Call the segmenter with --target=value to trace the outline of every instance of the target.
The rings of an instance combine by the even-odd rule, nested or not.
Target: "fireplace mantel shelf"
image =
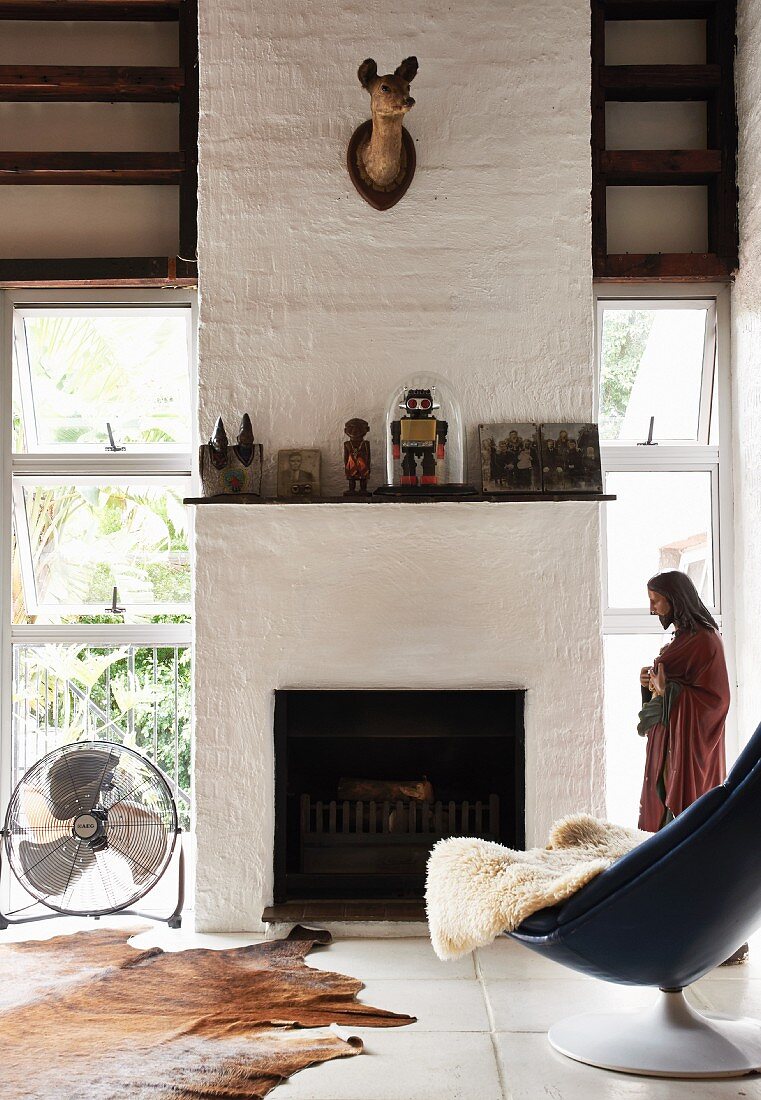
[[[287,500],[250,494],[228,494],[209,497],[186,497],[183,502],[188,505],[227,505],[250,506],[278,505],[287,507],[325,504],[358,505],[468,503],[495,503],[502,504],[536,502],[600,502],[617,500],[616,495],[600,493],[520,493],[510,494],[480,493],[463,496],[448,496],[436,497],[412,496],[380,497],[371,495],[364,497],[358,496],[319,497],[306,500]]]

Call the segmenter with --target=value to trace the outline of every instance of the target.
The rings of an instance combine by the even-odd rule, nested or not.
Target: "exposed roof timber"
[[[649,282],[726,281],[732,276],[733,266],[728,260],[710,253],[680,253],[632,254],[626,253],[595,257],[594,274],[597,279],[612,281],[632,280]]]
[[[131,257],[0,259],[0,287],[69,287],[192,286],[197,284],[197,264],[185,262],[178,257]]]
[[[184,84],[183,70],[178,67],[119,67],[20,65],[0,65],[0,101],[13,102],[41,102],[56,101],[79,102],[178,102]]]
[[[603,150],[600,154],[600,171],[608,184],[631,185],[652,185],[664,183],[673,185],[703,183],[709,181],[720,173],[722,168],[721,150],[623,150],[609,151]]]
[[[1,151],[0,156],[0,185],[133,185],[138,184],[179,185],[183,169],[183,155],[176,152],[13,152]]]
[[[0,20],[79,21],[141,21],[150,22],[178,20],[181,0],[0,0]]]
[[[602,0],[606,21],[623,20],[663,20],[686,19],[704,19],[710,17],[715,9],[715,0]]]
[[[607,101],[648,101],[667,100],[678,101],[703,100],[720,87],[722,75],[720,65],[652,65],[600,66],[600,86]]]

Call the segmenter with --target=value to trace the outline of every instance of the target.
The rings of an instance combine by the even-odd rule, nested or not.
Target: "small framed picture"
[[[544,492],[602,492],[602,477],[598,426],[594,424],[579,424],[554,423],[542,424],[540,429],[541,445],[542,486]]]
[[[297,501],[320,496],[320,471],[321,451],[314,449],[290,449],[278,451],[277,476],[277,498]]]
[[[482,471],[482,487],[484,493],[516,493],[539,492],[542,486],[538,427],[532,423],[525,424],[507,424],[479,425],[479,435]]]

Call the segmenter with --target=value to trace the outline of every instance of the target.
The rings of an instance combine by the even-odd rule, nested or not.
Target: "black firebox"
[[[520,849],[525,845],[525,749],[523,720],[524,692],[509,690],[282,690],[275,692],[275,903],[314,899],[422,899],[427,857],[435,841],[448,836],[477,836]]]

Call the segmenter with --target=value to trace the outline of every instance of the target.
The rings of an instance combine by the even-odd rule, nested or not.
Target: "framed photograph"
[[[299,449],[278,450],[277,477],[277,495],[279,499],[301,500],[320,496],[320,469],[321,451],[314,449]]]
[[[534,423],[510,424],[479,425],[479,436],[482,472],[482,488],[484,493],[516,493],[539,492],[542,488],[539,436],[537,427]]]
[[[578,424],[555,423],[540,425],[541,445],[542,486],[544,492],[602,492],[602,477],[598,426],[594,424]]]

